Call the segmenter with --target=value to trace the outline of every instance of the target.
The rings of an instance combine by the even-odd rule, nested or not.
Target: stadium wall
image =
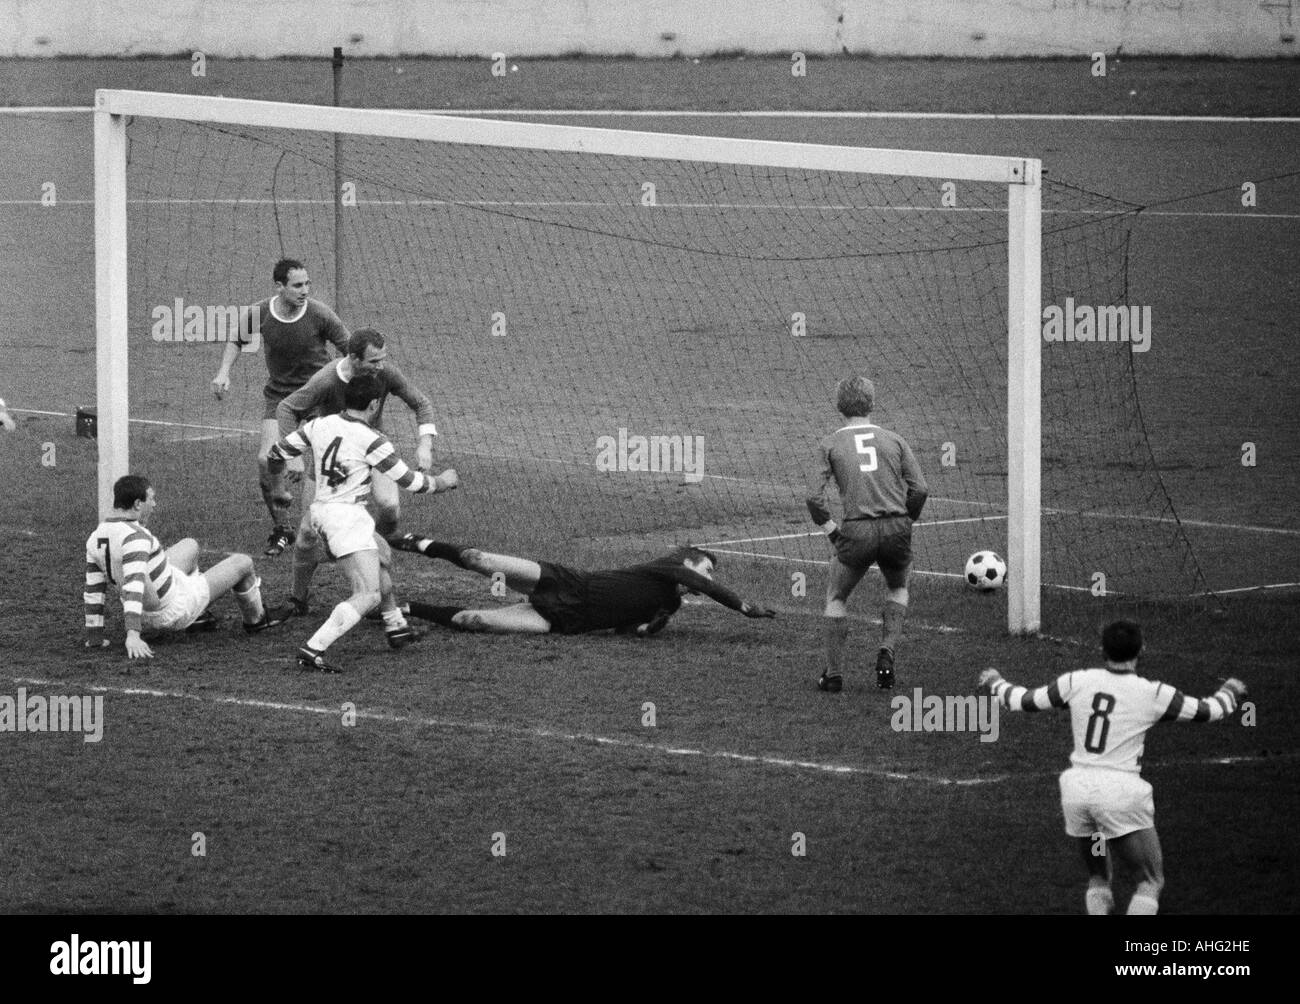
[[[1102,50],[1107,53],[1257,57],[1295,54],[1300,0],[657,0],[281,0],[269,6],[261,0],[0,0],[0,56],[113,56],[170,55],[198,50],[215,57],[323,56],[340,43],[351,56],[429,55],[530,57],[575,54],[664,57],[725,52],[939,56],[1079,56]]]

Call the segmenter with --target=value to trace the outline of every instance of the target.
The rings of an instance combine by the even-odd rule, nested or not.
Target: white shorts
[[[1061,800],[1067,834],[1073,837],[1091,838],[1098,832],[1109,840],[1135,831],[1154,827],[1154,803],[1152,786],[1137,773],[1114,769],[1072,767],[1060,775]]]
[[[142,628],[148,630],[185,630],[205,610],[211,601],[210,588],[208,581],[201,572],[185,573],[174,570],[171,587],[162,599],[160,609],[142,612]]]
[[[333,560],[358,552],[377,549],[374,520],[364,505],[352,503],[325,503],[312,503],[310,510],[311,526],[318,535],[328,557]]]

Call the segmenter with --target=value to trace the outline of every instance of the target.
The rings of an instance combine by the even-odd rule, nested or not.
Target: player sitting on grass
[[[711,578],[718,559],[710,552],[686,546],[658,559],[630,567],[592,572],[440,542],[412,534],[389,539],[394,548],[445,560],[488,577],[500,574],[508,587],[529,597],[525,602],[495,609],[475,610],[410,602],[410,614],[453,628],[478,632],[575,634],[610,629],[643,637],[660,632],[680,606],[683,593],[701,593],[751,618],[774,618],[774,611],[747,602]]]
[[[1138,624],[1117,620],[1104,628],[1101,641],[1107,668],[1090,668],[1063,674],[1050,684],[1032,690],[1007,682],[995,668],[986,669],[978,679],[1008,710],[1069,709],[1074,739],[1071,766],[1059,778],[1066,833],[1075,838],[1090,879],[1084,902],[1088,915],[1108,915],[1115,905],[1111,885],[1111,851],[1140,879],[1126,911],[1130,914],[1156,914],[1164,882],[1161,847],[1155,827],[1152,786],[1139,776],[1146,732],[1159,721],[1214,722],[1230,717],[1247,691],[1243,682],[1228,678],[1212,696],[1202,699],[1189,698],[1171,686],[1139,676],[1136,670],[1143,639]],[[1096,853],[1098,833],[1104,838],[1105,854]]]
[[[185,630],[192,627],[215,626],[215,619],[205,613],[210,601],[231,590],[242,612],[245,631],[253,634],[281,622],[265,612],[251,556],[235,553],[201,574],[198,570],[198,543],[192,538],[183,539],[166,550],[145,525],[156,506],[155,491],[146,478],[129,474],[114,482],[114,511],[87,539],[84,595],[86,646],[98,648],[110,644],[104,636],[104,616],[108,582],[114,583],[119,589],[126,629],[125,648],[130,658],[153,658],[152,648],[141,639],[141,630]]]
[[[282,480],[287,460],[310,452],[314,461],[315,493],[309,512],[311,530],[326,558],[341,565],[353,589],[349,598],[336,606],[329,618],[297,653],[298,667],[323,672],[340,671],[324,659],[325,650],[378,604],[391,647],[401,648],[415,639],[393,597],[387,544],[375,535],[375,523],[365,504],[371,490],[372,472],[383,473],[401,487],[417,494],[451,490],[460,484],[455,470],[450,469],[435,477],[410,469],[397,455],[390,440],[370,424],[382,405],[384,387],[375,376],[355,376],[344,386],[344,411],[311,420],[273,445],[268,458],[277,494],[288,496]],[[290,616],[306,613],[306,597],[296,597],[276,615]]]

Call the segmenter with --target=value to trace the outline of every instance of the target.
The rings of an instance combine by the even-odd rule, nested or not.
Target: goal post
[[[127,120],[169,120],[250,129],[287,130],[513,151],[542,151],[575,156],[733,166],[758,172],[875,176],[932,182],[975,182],[1007,189],[1002,208],[972,210],[1007,213],[1007,227],[986,245],[1005,244],[1006,268],[1000,290],[987,294],[990,302],[1004,305],[1005,371],[1006,498],[996,504],[1007,507],[1008,627],[1014,633],[1034,632],[1040,627],[1041,527],[1040,406],[1042,205],[1040,161],[1034,159],[669,134],[491,120],[466,117],[119,90],[99,90],[95,102],[95,159],[99,486],[101,511],[111,507],[111,484],[130,467],[128,383],[128,263]],[[943,325],[947,308],[924,305],[925,323]],[[924,206],[867,206],[873,209],[930,211]],[[799,409],[824,408],[824,401],[800,401]],[[334,214],[341,193],[334,191],[328,211]],[[874,374],[888,384],[892,374],[885,369]],[[764,208],[756,202],[740,204],[741,210]],[[797,445],[807,453],[815,447],[815,440]],[[906,296],[891,309],[907,310]],[[434,197],[428,205],[454,203]],[[349,267],[357,256],[349,251]]]

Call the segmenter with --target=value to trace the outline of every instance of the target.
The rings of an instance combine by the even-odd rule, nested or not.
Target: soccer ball
[[[1000,587],[1005,581],[1007,573],[1007,565],[995,551],[978,551],[968,559],[965,569],[965,578],[968,586],[981,591],[991,591]]]

